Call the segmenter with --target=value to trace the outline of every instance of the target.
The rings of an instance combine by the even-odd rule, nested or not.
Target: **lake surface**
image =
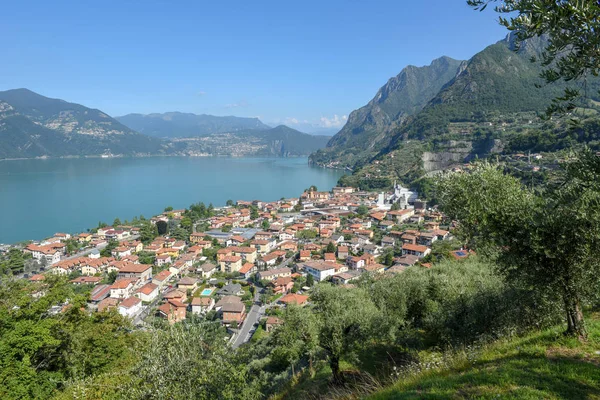
[[[305,188],[315,184],[320,190],[330,190],[344,172],[309,166],[306,158],[233,158],[211,157],[151,157],[147,158],[107,158],[0,161],[0,209],[3,215],[0,233],[0,243],[10,243],[26,240],[38,240],[58,232],[78,233],[96,226],[101,221],[111,224],[115,217],[125,220],[141,214],[147,217],[160,213],[165,207],[184,208],[195,202],[212,203],[216,206],[223,206],[227,200],[250,200],[257,199],[271,201],[286,197],[298,197]]]

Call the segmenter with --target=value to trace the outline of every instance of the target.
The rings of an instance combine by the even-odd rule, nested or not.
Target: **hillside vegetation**
[[[319,165],[352,168],[353,175],[342,178],[341,184],[370,188],[386,188],[396,179],[419,188],[418,180],[429,174],[481,158],[509,155],[519,152],[538,151],[553,152],[580,144],[597,145],[596,130],[590,128],[597,121],[600,80],[594,77],[573,83],[584,89],[585,98],[579,101],[579,107],[570,114],[548,120],[542,117],[554,98],[561,96],[566,88],[574,84],[561,81],[546,85],[540,75],[544,69],[540,62],[532,62],[532,58],[539,58],[548,42],[546,37],[529,38],[516,50],[514,33],[486,48],[461,65],[457,73],[414,113],[405,116],[400,123],[388,122],[376,127],[367,120],[361,121],[357,127],[349,124],[329,142],[328,149],[313,154],[310,159]],[[357,133],[353,138],[354,148],[351,156],[344,153],[344,138],[350,128]],[[415,157],[405,158],[408,149]],[[574,126],[571,120],[576,120],[580,123]],[[372,133],[363,133],[369,129],[373,129]],[[371,138],[378,134],[376,142]],[[397,111],[404,110],[399,105]]]
[[[397,383],[377,391],[367,398],[373,400],[406,399],[473,398],[489,399],[494,398],[543,399],[587,399],[600,398],[600,314],[589,315],[588,321],[589,339],[585,342],[563,336],[561,327],[555,327],[510,340],[504,340],[477,348],[462,349],[452,354],[432,353],[426,355],[432,360],[399,377]]]

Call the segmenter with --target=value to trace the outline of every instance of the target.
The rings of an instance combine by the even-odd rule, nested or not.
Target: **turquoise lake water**
[[[308,166],[306,158],[149,157],[145,158],[107,158],[0,161],[0,208],[3,212],[3,227],[0,231],[0,243],[12,243],[17,241],[42,239],[56,232],[77,233],[96,226],[100,220],[111,224],[115,217],[125,220],[141,214],[147,217],[160,213],[165,207],[184,208],[195,202],[212,203],[216,206],[224,205],[227,200],[250,200],[257,199],[271,201],[286,197],[298,197],[305,188],[315,184],[320,190],[330,190],[335,184],[343,172]]]

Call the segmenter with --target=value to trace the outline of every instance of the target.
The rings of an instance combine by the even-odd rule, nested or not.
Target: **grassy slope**
[[[459,357],[448,367],[419,372],[386,389],[377,392],[368,398],[374,400],[427,398],[431,399],[452,398],[485,398],[554,399],[562,398],[581,399],[600,399],[600,313],[588,318],[589,339],[587,343],[580,343],[576,340],[563,337],[561,333],[562,327],[540,332],[521,338],[493,344],[486,348],[473,360],[469,360],[465,357]]]
[[[402,356],[398,353],[394,354],[393,349],[374,348],[359,355],[361,367],[346,362],[341,363],[350,384],[345,388],[331,386],[331,371],[327,365],[320,364],[311,378],[308,373],[299,374],[296,380],[285,387],[278,395],[272,396],[271,400],[296,399],[352,399],[367,398],[371,400],[472,398],[483,399],[499,398],[530,399],[600,399],[600,312],[588,317],[589,341],[584,343],[562,336],[563,327],[557,327],[510,340],[499,341],[477,350],[459,351],[451,355],[432,352],[422,352],[418,355],[422,362],[420,371],[409,372],[388,386],[380,382],[390,381],[390,356],[400,365]]]

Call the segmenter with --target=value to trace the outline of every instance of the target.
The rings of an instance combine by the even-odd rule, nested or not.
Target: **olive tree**
[[[283,316],[283,324],[277,327],[273,335],[273,342],[275,346],[273,353],[274,358],[283,361],[291,366],[292,370],[292,375],[295,375],[295,365],[305,356],[308,360],[312,372],[312,361],[318,345],[318,340],[319,328],[317,316],[308,309],[291,304],[286,307]]]
[[[327,284],[321,284],[316,287],[311,295],[311,300],[315,306],[314,310],[319,320],[319,346],[326,352],[329,364],[333,374],[333,381],[338,382],[343,380],[340,368],[340,360],[345,356],[349,355],[369,341],[375,335],[374,323],[378,318],[378,310],[366,291],[360,288],[351,289]]]
[[[581,304],[596,294],[599,286],[600,258],[600,185],[597,181],[600,171],[600,159],[590,152],[583,152],[569,162],[554,184],[549,186],[542,192],[535,193],[525,187],[515,178],[504,174],[498,167],[487,164],[478,165],[471,173],[445,175],[438,185],[441,208],[451,217],[457,219],[460,225],[459,233],[465,242],[495,257],[500,268],[507,278],[517,280],[529,286],[533,290],[546,290],[561,296],[567,325],[567,334],[583,338],[587,336]]]

